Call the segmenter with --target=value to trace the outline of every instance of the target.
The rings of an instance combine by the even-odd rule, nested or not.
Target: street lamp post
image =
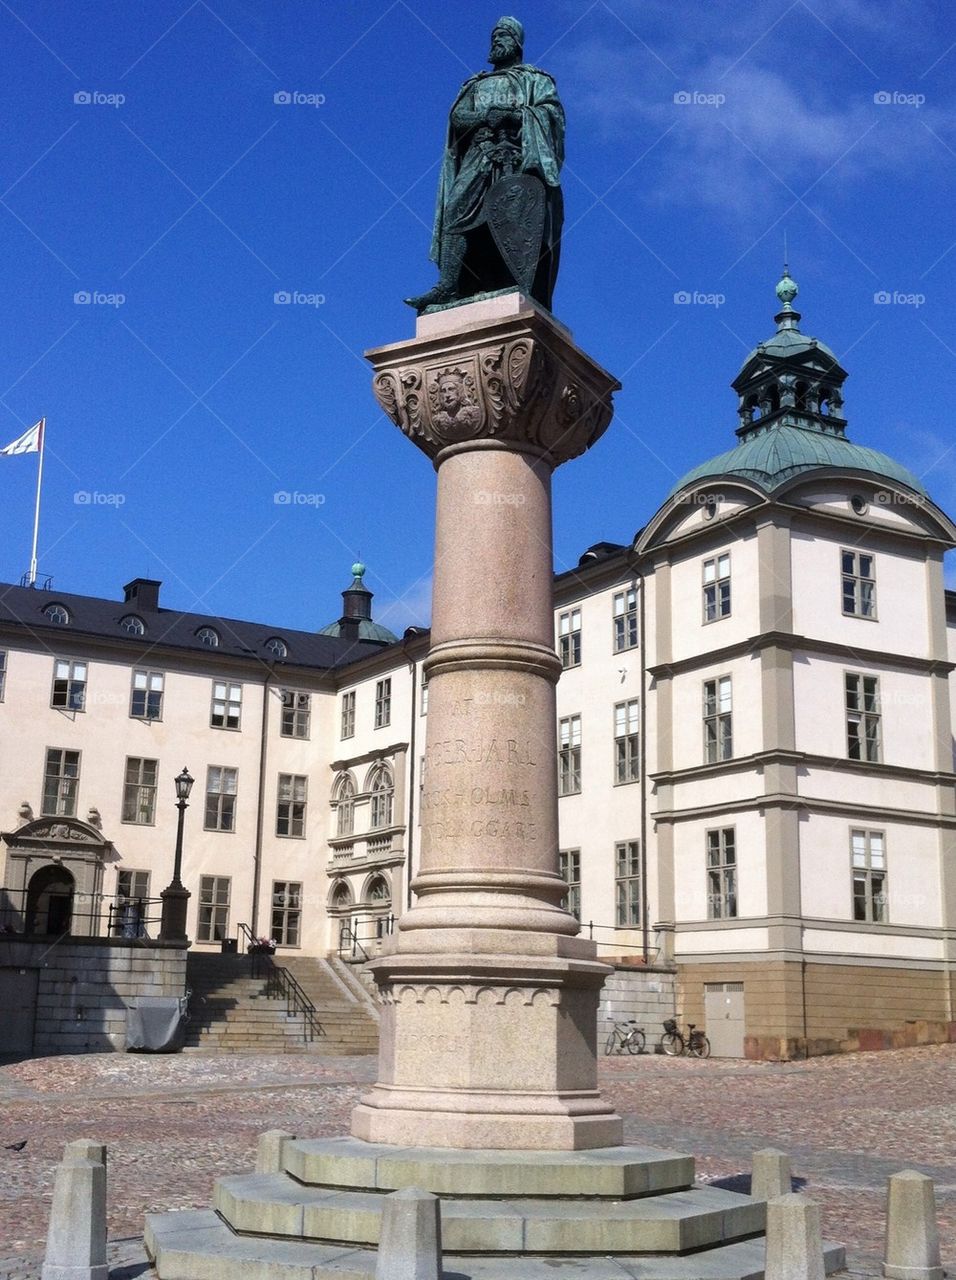
[[[189,940],[186,934],[186,921],[189,893],[181,881],[181,869],[183,846],[184,818],[194,780],[185,767],[175,780],[178,814],[177,834],[173,876],[171,882],[161,894],[162,902],[161,926],[158,940],[187,946]]]

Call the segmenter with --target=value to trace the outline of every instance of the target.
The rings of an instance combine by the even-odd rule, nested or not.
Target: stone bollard
[[[792,1187],[790,1157],[779,1150],[768,1148],[753,1153],[752,1162],[751,1196],[756,1200],[769,1201],[791,1193]]]
[[[440,1200],[429,1192],[409,1188],[385,1196],[378,1251],[375,1280],[441,1280],[442,1271],[441,1252]]]
[[[57,1167],[45,1257],[41,1273],[42,1280],[107,1280],[109,1270],[106,1258],[106,1145],[83,1140],[67,1143],[62,1163]]]
[[[888,1180],[887,1211],[883,1276],[897,1280],[943,1280],[936,1213],[934,1185],[932,1179],[916,1171],[908,1170],[891,1176]]]
[[[820,1209],[818,1204],[802,1195],[789,1193],[770,1200],[767,1207],[767,1222],[765,1280],[825,1280]]]
[[[295,1140],[295,1135],[278,1129],[263,1132],[258,1139],[256,1162],[256,1174],[283,1173],[284,1151],[287,1143]]]

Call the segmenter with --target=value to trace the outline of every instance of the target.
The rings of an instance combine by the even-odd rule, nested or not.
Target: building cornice
[[[329,767],[336,772],[346,771],[352,768],[394,756],[407,751],[409,746],[409,742],[400,742],[373,749],[357,756],[347,757],[332,761]]]
[[[956,663],[950,661],[889,652],[815,638],[782,631],[769,631],[725,646],[665,663],[650,666],[647,671],[654,679],[667,678],[756,653],[769,648],[777,648],[792,652],[808,652],[850,661],[855,666],[872,664],[922,672],[926,674],[948,674],[956,669]]]
[[[761,916],[717,919],[706,919],[678,922],[673,926],[675,933],[697,932],[702,930],[731,931],[738,929],[770,928],[782,925],[799,927],[805,930],[823,930],[876,935],[906,937],[922,937],[932,940],[949,940],[956,937],[956,930],[942,926],[922,926],[914,924],[904,924],[864,922],[842,918],[829,918],[801,916]]]
[[[956,829],[956,815],[856,802],[850,803],[806,795],[783,792],[770,792],[712,804],[653,811],[650,818],[659,825],[706,819],[722,819],[730,813],[757,812],[769,809],[836,815],[858,822],[865,820],[880,823],[893,822],[937,828]]]

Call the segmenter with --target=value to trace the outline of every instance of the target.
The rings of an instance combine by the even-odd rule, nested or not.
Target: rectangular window
[[[204,829],[232,832],[235,827],[235,815],[238,769],[229,767],[209,766],[207,775],[205,819]]]
[[[580,920],[581,916],[581,857],[579,849],[559,850],[559,872],[561,876],[567,883],[568,891],[561,903],[562,907]]]
[[[875,559],[872,554],[843,549],[841,553],[842,583],[842,604],[843,614],[876,619],[876,609]]]
[[[341,739],[353,738],[355,731],[355,719],[356,697],[355,690],[342,694],[341,713]]]
[[[636,588],[630,588],[624,591],[615,593],[613,597],[613,649],[615,653],[633,648],[638,645],[638,613]]]
[[[231,878],[227,877],[203,875],[200,879],[200,892],[197,927],[197,942],[219,942],[227,937]]]
[[[853,894],[853,919],[858,921],[886,923],[888,919],[886,877],[887,879],[884,832],[854,829],[851,833],[852,890]]]
[[[134,669],[132,679],[130,710],[130,717],[151,720],[161,720],[163,711],[164,673],[143,669]]]
[[[579,793],[581,789],[581,719],[580,714],[560,719],[559,724],[558,767],[558,789],[561,796]]]
[[[273,887],[270,937],[279,945],[296,947],[300,945],[300,931],[302,888],[301,882],[273,881]]]
[[[311,693],[284,689],[282,693],[282,706],[280,732],[281,736],[303,739],[308,739],[310,735]]]
[[[708,919],[737,918],[737,897],[735,829],[731,827],[706,831],[707,862]]]
[[[0,650],[0,702],[4,701],[5,691],[5,682],[7,667],[7,652]]]
[[[847,746],[849,758],[873,763],[881,761],[881,720],[878,677],[854,673],[845,673],[845,692],[847,731]]]
[[[581,665],[581,612],[579,608],[559,614],[559,654],[563,669]]]
[[[731,609],[730,553],[723,553],[703,561],[703,622],[708,623],[730,615]]]
[[[375,700],[375,729],[390,725],[391,709],[391,677],[377,681]]]
[[[427,715],[428,709],[428,681],[423,676],[421,687],[421,698],[420,715]]]
[[[242,688],[241,684],[213,680],[213,691],[211,717],[211,726],[228,729],[240,729]]]
[[[147,921],[150,872],[143,870],[124,869],[117,872],[116,892],[112,923],[112,936],[132,938],[147,936]]]
[[[703,686],[704,757],[705,763],[714,763],[732,758],[733,750],[732,719],[732,683],[730,675],[704,681]]]
[[[276,832],[277,836],[301,838],[305,837],[306,806],[307,802],[307,777],[303,775],[296,775],[280,773],[278,781]]]
[[[155,820],[155,805],[157,782],[158,761],[154,759],[127,757],[125,770],[122,815],[123,822],[145,825],[152,825]]]
[[[615,843],[615,922],[618,927],[631,927],[641,925],[640,844],[636,839]]]
[[[51,702],[51,707],[77,712],[84,711],[87,679],[87,663],[67,660],[55,660]]]
[[[615,760],[614,771],[614,780],[616,784],[628,783],[638,781],[640,776],[639,735],[639,703],[638,698],[614,705]]]
[[[80,772],[80,752],[72,750],[48,748],[46,753],[43,795],[43,810],[44,815],[75,816]]]

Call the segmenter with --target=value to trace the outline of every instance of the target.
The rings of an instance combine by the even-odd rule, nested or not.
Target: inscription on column
[[[422,810],[428,816],[429,836],[435,840],[464,837],[494,837],[533,842],[538,836],[537,823],[532,819],[531,788],[494,785],[469,785],[463,773],[482,765],[514,766],[525,770],[539,767],[531,741],[514,738],[482,737],[473,738],[455,737],[428,744],[426,756],[426,785],[422,795]]]

